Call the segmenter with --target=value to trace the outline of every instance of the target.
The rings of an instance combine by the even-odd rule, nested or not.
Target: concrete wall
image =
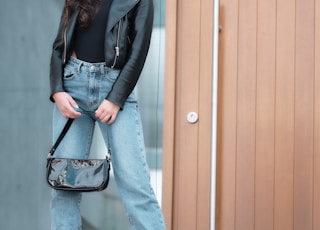
[[[47,153],[51,146],[51,126],[52,104],[48,101],[49,91],[49,84],[48,77],[51,45],[56,33],[63,3],[63,0],[1,0],[0,15],[1,30],[0,39],[0,155],[0,175],[1,179],[0,192],[0,229],[17,230],[22,228],[26,230],[50,230],[49,202],[50,198],[50,191],[45,182],[45,165]],[[85,194],[83,203],[84,209],[83,214],[88,222],[94,222],[97,229],[107,225],[113,230],[119,229],[124,230],[129,228],[121,202],[118,195],[113,181],[111,181],[109,190],[105,193]],[[164,25],[163,15],[164,3],[156,0],[156,17],[155,24]],[[157,78],[154,82],[162,81],[163,69],[160,74],[153,76]],[[156,137],[161,138],[161,127],[156,129],[160,134]],[[154,88],[161,94],[159,87],[155,83]],[[146,128],[146,132],[153,129],[152,125]],[[161,148],[161,140],[155,145]],[[149,115],[144,115],[145,119],[151,119]],[[159,122],[150,122],[154,124],[159,126]],[[159,115],[155,115],[154,119],[158,119]],[[160,113],[162,106],[162,102],[160,102]],[[145,101],[146,106],[151,102]],[[151,55],[157,58],[160,55]],[[147,140],[146,143],[154,143]]]
[[[51,129],[51,105],[48,101],[48,73],[50,49],[57,25],[57,13],[61,7],[61,1],[27,0],[22,1],[16,0],[2,0],[0,10],[1,33],[0,38],[0,102],[1,106],[0,113],[0,173],[1,177],[0,196],[0,221],[1,229],[9,229],[13,230],[22,229],[49,229],[48,205],[50,192],[44,181],[44,176],[46,153],[50,147]]]

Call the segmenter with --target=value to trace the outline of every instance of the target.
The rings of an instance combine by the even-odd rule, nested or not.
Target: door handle
[[[194,112],[189,112],[187,115],[187,121],[191,124],[193,124],[197,122],[199,118],[198,113]]]

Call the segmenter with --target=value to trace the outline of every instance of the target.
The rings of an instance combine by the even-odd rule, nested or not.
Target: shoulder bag
[[[108,151],[107,155],[105,159],[81,159],[59,158],[54,158],[54,153],[58,146],[69,129],[74,119],[69,119],[60,134],[57,140],[49,152],[47,159],[46,174],[46,180],[50,187],[60,190],[75,191],[83,192],[100,191],[104,190],[107,186],[109,181],[110,163],[110,159],[111,153],[110,149],[110,145],[108,142]]]

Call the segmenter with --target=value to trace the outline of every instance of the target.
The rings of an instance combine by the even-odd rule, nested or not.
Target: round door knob
[[[195,112],[189,112],[187,115],[187,121],[192,124],[196,123],[198,120],[198,114]]]

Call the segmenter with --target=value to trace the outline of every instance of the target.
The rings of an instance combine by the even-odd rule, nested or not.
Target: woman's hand
[[[105,99],[100,105],[96,111],[96,117],[100,119],[101,122],[106,122],[110,125],[115,121],[120,108],[119,106]]]
[[[62,115],[66,118],[72,118],[74,119],[82,115],[81,114],[81,113],[76,111],[76,110],[74,109],[79,108],[77,104],[74,100],[68,93],[64,92],[56,92],[58,93],[54,93],[53,96],[52,96],[56,104]]]

